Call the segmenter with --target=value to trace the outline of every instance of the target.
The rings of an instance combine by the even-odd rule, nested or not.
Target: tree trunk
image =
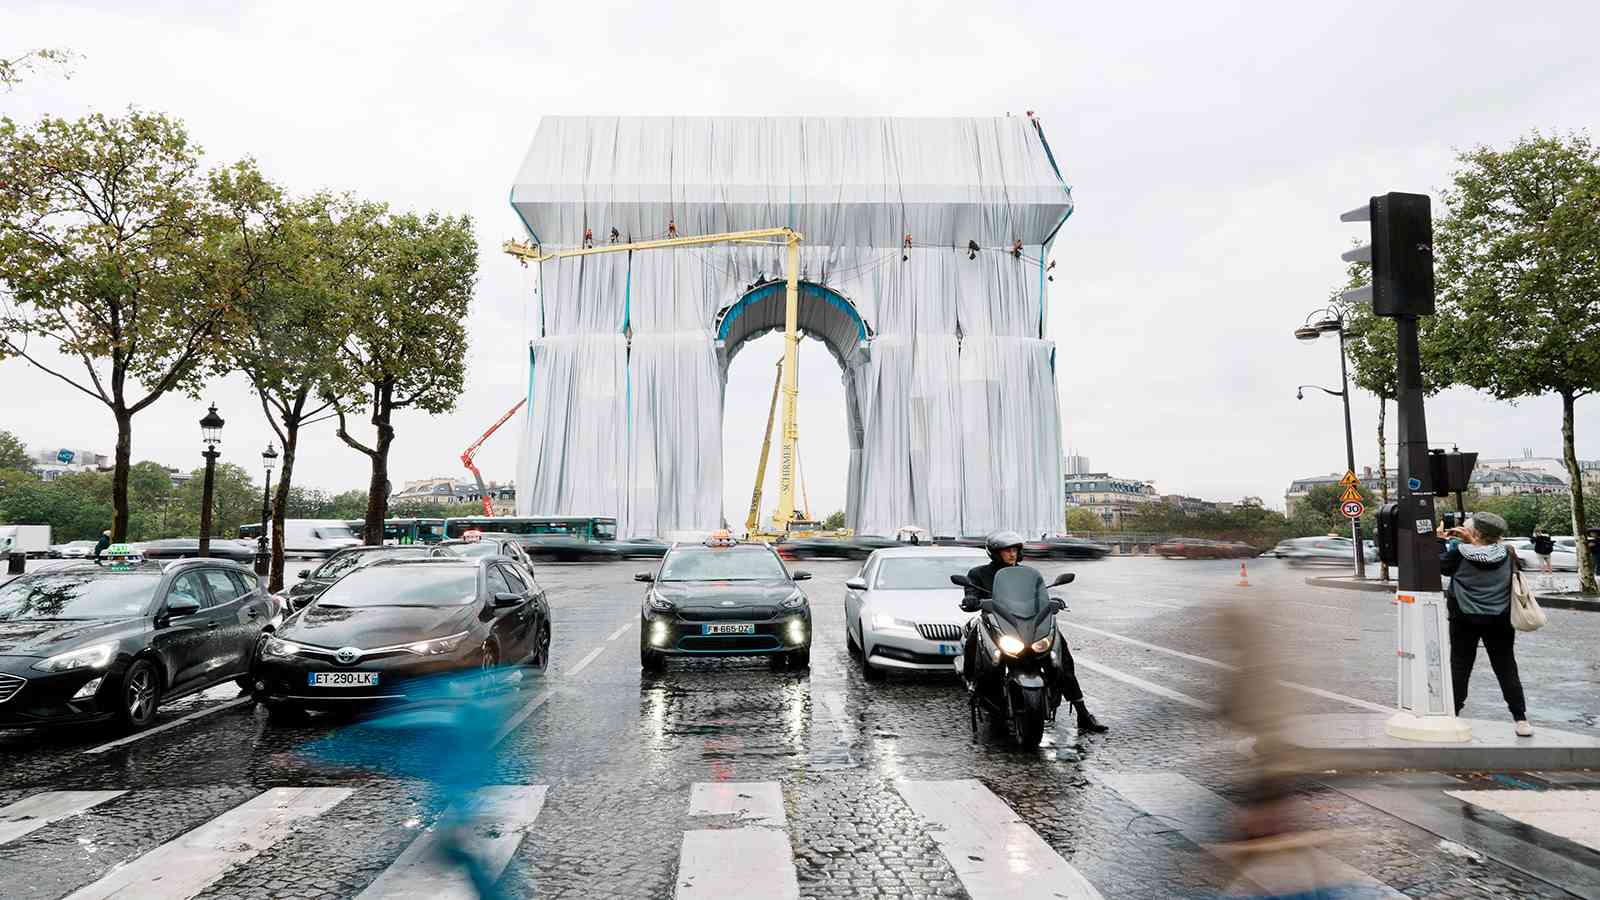
[[[371,545],[382,545],[388,497],[388,477],[387,460],[394,433],[390,423],[392,411],[389,407],[390,396],[388,390],[382,390],[376,400],[373,421],[378,430],[371,461],[371,478],[369,482],[368,501],[363,534],[363,543]]]
[[[1562,392],[1563,409],[1562,434],[1563,458],[1569,478],[1569,493],[1573,531],[1576,541],[1580,591],[1594,593],[1597,589],[1593,561],[1585,543],[1585,533],[1587,526],[1584,504],[1582,476],[1575,450],[1574,427],[1574,412],[1575,396],[1570,392]]]
[[[284,526],[297,444],[299,421],[295,419],[284,423],[283,438],[282,471],[276,491],[271,517],[271,560],[268,587],[269,593],[283,590],[285,565],[284,548]]]
[[[112,407],[117,426],[117,439],[115,451],[112,491],[113,517],[111,527],[113,544],[126,541],[129,524],[128,487],[131,460],[131,414],[120,405]]]
[[[1385,438],[1386,414],[1387,401],[1381,394],[1379,397],[1380,405],[1377,430],[1380,491],[1380,506],[1389,502],[1390,496],[1387,478],[1387,454]],[[1388,581],[1390,576],[1387,562],[1380,561],[1380,580]]]

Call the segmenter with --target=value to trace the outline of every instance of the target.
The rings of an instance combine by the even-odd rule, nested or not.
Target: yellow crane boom
[[[774,529],[782,534],[795,519],[796,445],[798,441],[797,406],[797,373],[799,245],[804,236],[788,227],[781,227],[620,243],[614,243],[548,251],[525,242],[509,240],[502,245],[504,251],[524,262],[538,262],[608,253],[702,246],[723,243],[785,245],[786,261],[785,351],[781,375],[783,401],[783,421],[778,506],[773,518]]]
[[[746,532],[752,534],[757,532],[759,521],[759,511],[765,472],[768,462],[778,397],[782,381],[782,371],[783,363],[781,357],[778,362],[766,426],[755,477],[752,498],[746,521]]]

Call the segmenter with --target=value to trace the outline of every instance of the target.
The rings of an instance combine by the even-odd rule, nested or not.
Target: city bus
[[[458,538],[470,530],[531,536],[549,536],[567,538],[582,542],[609,542],[617,540],[617,525],[615,517],[599,516],[534,516],[528,517],[506,516],[472,516],[468,517],[455,517],[445,520],[445,534],[452,539]]]
[[[432,544],[440,542],[445,538],[446,520],[441,518],[391,518],[384,521],[383,544]],[[357,536],[361,536],[365,526],[365,520],[348,520],[347,524]]]

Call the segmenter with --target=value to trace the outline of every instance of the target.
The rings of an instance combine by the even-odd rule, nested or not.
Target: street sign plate
[[[1359,518],[1364,514],[1364,505],[1358,500],[1342,502],[1341,511],[1346,518],[1354,519]]]
[[[1353,471],[1347,471],[1341,479],[1339,483],[1343,486],[1348,487],[1359,484],[1359,480]]]
[[[1363,498],[1359,491],[1353,487],[1348,487],[1342,494],[1340,498],[1340,503],[1361,502]]]

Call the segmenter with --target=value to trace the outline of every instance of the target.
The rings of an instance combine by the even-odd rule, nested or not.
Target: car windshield
[[[462,606],[472,603],[477,595],[477,569],[463,566],[432,567],[417,565],[368,567],[340,580],[314,601],[317,606],[328,607],[429,606],[436,607]]]
[[[736,546],[723,548],[703,547],[686,547],[673,550],[665,557],[659,580],[667,582],[688,581],[735,581],[784,580],[787,576],[775,554],[764,546]]]
[[[350,527],[343,525],[326,525],[317,527],[314,531],[314,536],[319,539],[332,540],[346,539],[355,540],[356,536]]]
[[[501,548],[499,544],[494,542],[479,542],[453,545],[448,548],[459,556],[469,558],[480,558],[501,555]]]
[[[161,577],[160,572],[137,572],[123,573],[101,572],[70,573],[62,572],[20,577],[0,588],[0,622],[36,619],[87,619],[138,616],[147,608]]]
[[[985,563],[987,558],[976,556],[929,556],[925,557],[891,557],[882,559],[873,590],[949,590],[956,589],[949,579],[953,575],[965,575],[972,568]]]
[[[338,554],[331,558],[313,573],[315,578],[322,579],[336,579],[348,573],[371,565],[382,560],[422,555],[418,551],[391,549],[389,550],[371,550]]]

